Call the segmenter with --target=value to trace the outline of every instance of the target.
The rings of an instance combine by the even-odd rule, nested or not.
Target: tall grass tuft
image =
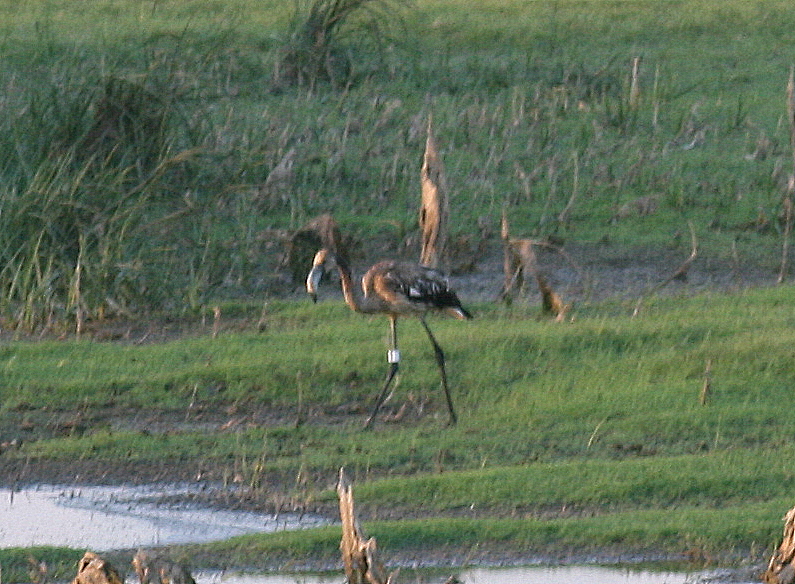
[[[158,303],[158,289],[167,294],[174,289],[162,288],[162,278],[155,272],[161,266],[152,243],[158,240],[167,250],[166,227],[174,222],[168,219],[188,214],[182,195],[175,198],[186,178],[187,164],[197,150],[189,149],[173,124],[174,106],[139,83],[111,76],[104,78],[87,76],[70,87],[56,83],[30,90],[18,103],[6,102],[0,149],[5,160],[0,199],[0,310],[16,326],[28,330],[66,320],[81,322],[86,317],[96,317]]]
[[[352,53],[354,44],[360,46],[368,40],[383,53],[383,48],[389,41],[390,29],[394,26],[397,15],[396,9],[407,5],[407,0],[296,0],[295,11],[289,29],[289,35],[277,60],[274,77],[277,83],[313,87],[319,82],[330,82],[333,86],[342,87],[353,79],[358,65]]]

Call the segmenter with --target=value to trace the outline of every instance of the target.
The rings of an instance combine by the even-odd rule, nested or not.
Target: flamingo
[[[391,338],[390,348],[387,355],[389,369],[385,383],[377,398],[373,411],[365,423],[365,429],[371,428],[377,414],[386,398],[388,389],[398,370],[400,359],[397,337],[397,321],[399,316],[416,316],[422,324],[432,345],[439,370],[449,412],[449,425],[456,425],[457,419],[447,381],[444,352],[435,338],[425,319],[425,315],[432,311],[445,313],[459,319],[471,319],[472,315],[463,307],[456,293],[449,286],[443,274],[437,270],[413,263],[390,260],[378,262],[368,269],[362,278],[360,292],[353,284],[350,268],[346,260],[327,248],[322,248],[315,254],[312,267],[307,277],[306,284],[307,291],[316,303],[319,282],[328,265],[336,265],[345,302],[355,312],[366,314],[384,314],[389,318]]]

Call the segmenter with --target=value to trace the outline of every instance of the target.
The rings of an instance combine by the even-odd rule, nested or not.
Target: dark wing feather
[[[448,282],[442,273],[437,270],[413,264],[399,263],[394,263],[385,269],[382,274],[384,283],[397,293],[405,297],[410,303],[440,310],[451,309],[458,311],[466,318],[471,318],[468,312],[463,308],[457,295],[449,286]]]

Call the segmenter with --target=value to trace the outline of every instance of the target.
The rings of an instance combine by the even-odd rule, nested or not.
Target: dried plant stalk
[[[777,282],[779,284],[783,283],[788,272],[789,244],[792,227],[793,217],[793,187],[795,187],[795,177],[790,176],[789,185],[786,193],[783,198],[782,203],[784,210],[784,230],[782,236],[782,254]]]
[[[438,154],[432,130],[431,119],[429,118],[427,130],[426,146],[421,169],[421,204],[419,216],[419,223],[421,231],[421,241],[420,264],[434,268],[444,267],[447,262],[447,221],[449,214],[449,204],[447,198],[447,189],[443,164]]]
[[[525,279],[529,276],[535,278],[542,297],[542,308],[544,312],[553,315],[558,322],[562,321],[572,305],[564,303],[561,297],[551,286],[542,272],[538,270],[534,246],[539,244],[534,239],[521,238],[515,239],[510,237],[507,217],[503,211],[501,227],[501,232],[504,248],[504,284],[499,298],[508,302],[512,289],[523,287]]]
[[[564,303],[560,295],[550,286],[542,273],[536,270],[535,276],[539,289],[542,295],[542,307],[545,313],[552,314],[557,322],[562,322],[572,305]]]
[[[698,240],[693,225],[689,222],[688,224],[691,236],[691,253],[675,271],[667,278],[652,288],[645,294],[638,299],[632,316],[639,314],[641,307],[645,298],[657,292],[666,286],[671,282],[675,280],[686,280],[689,269],[698,256]]]
[[[221,324],[221,310],[220,306],[216,305],[213,308],[213,319],[212,338],[216,338],[220,332]]]
[[[345,475],[344,469],[340,469],[339,479],[337,487],[342,525],[342,536],[340,547],[346,577],[348,584],[393,584],[395,573],[386,575],[383,565],[377,557],[377,548],[375,538],[367,538],[360,527],[355,511],[351,484]]]
[[[143,550],[138,550],[133,558],[132,563],[134,569],[139,579],[140,584],[195,584],[195,581],[187,567],[166,557],[158,555],[157,553]]]
[[[503,242],[503,264],[504,280],[503,287],[498,299],[508,301],[510,300],[509,292],[516,286],[521,288],[522,282],[520,281],[522,277],[521,271],[510,244],[510,238],[509,229],[506,212],[503,208],[501,223],[501,238]]]
[[[632,59],[631,72],[631,77],[629,97],[629,105],[632,110],[637,109],[640,101],[640,92],[639,73],[641,57],[635,57]]]
[[[98,555],[92,552],[87,551],[78,563],[78,568],[77,575],[71,584],[123,584],[124,580],[113,566]]]
[[[779,547],[773,554],[770,560],[768,567],[763,576],[763,582],[770,584],[793,584],[795,581],[795,548],[795,507],[787,512],[783,518],[785,522],[782,541]]]

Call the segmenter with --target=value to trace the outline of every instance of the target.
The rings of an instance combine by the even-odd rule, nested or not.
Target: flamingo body
[[[406,262],[399,262],[387,260],[373,265],[362,278],[362,288],[365,297],[376,297],[384,303],[384,314],[413,315],[424,314],[432,310],[445,312],[460,319],[473,318],[461,305],[456,293],[450,289],[446,278],[437,270]]]
[[[422,324],[433,346],[443,385],[450,415],[450,423],[455,424],[457,420],[447,382],[444,354],[424,318],[429,311],[443,312],[460,319],[471,319],[472,315],[463,307],[455,291],[450,288],[447,279],[437,270],[413,263],[388,260],[374,264],[362,277],[360,291],[353,286],[351,272],[345,260],[327,249],[321,249],[316,254],[306,282],[307,291],[316,301],[318,285],[328,262],[336,264],[345,301],[353,311],[370,314],[381,313],[390,317],[391,349],[388,355],[390,367],[386,382],[376,401],[375,408],[364,428],[370,428],[375,417],[387,394],[387,390],[398,369],[399,357],[397,342],[397,320],[399,316],[416,316]]]

